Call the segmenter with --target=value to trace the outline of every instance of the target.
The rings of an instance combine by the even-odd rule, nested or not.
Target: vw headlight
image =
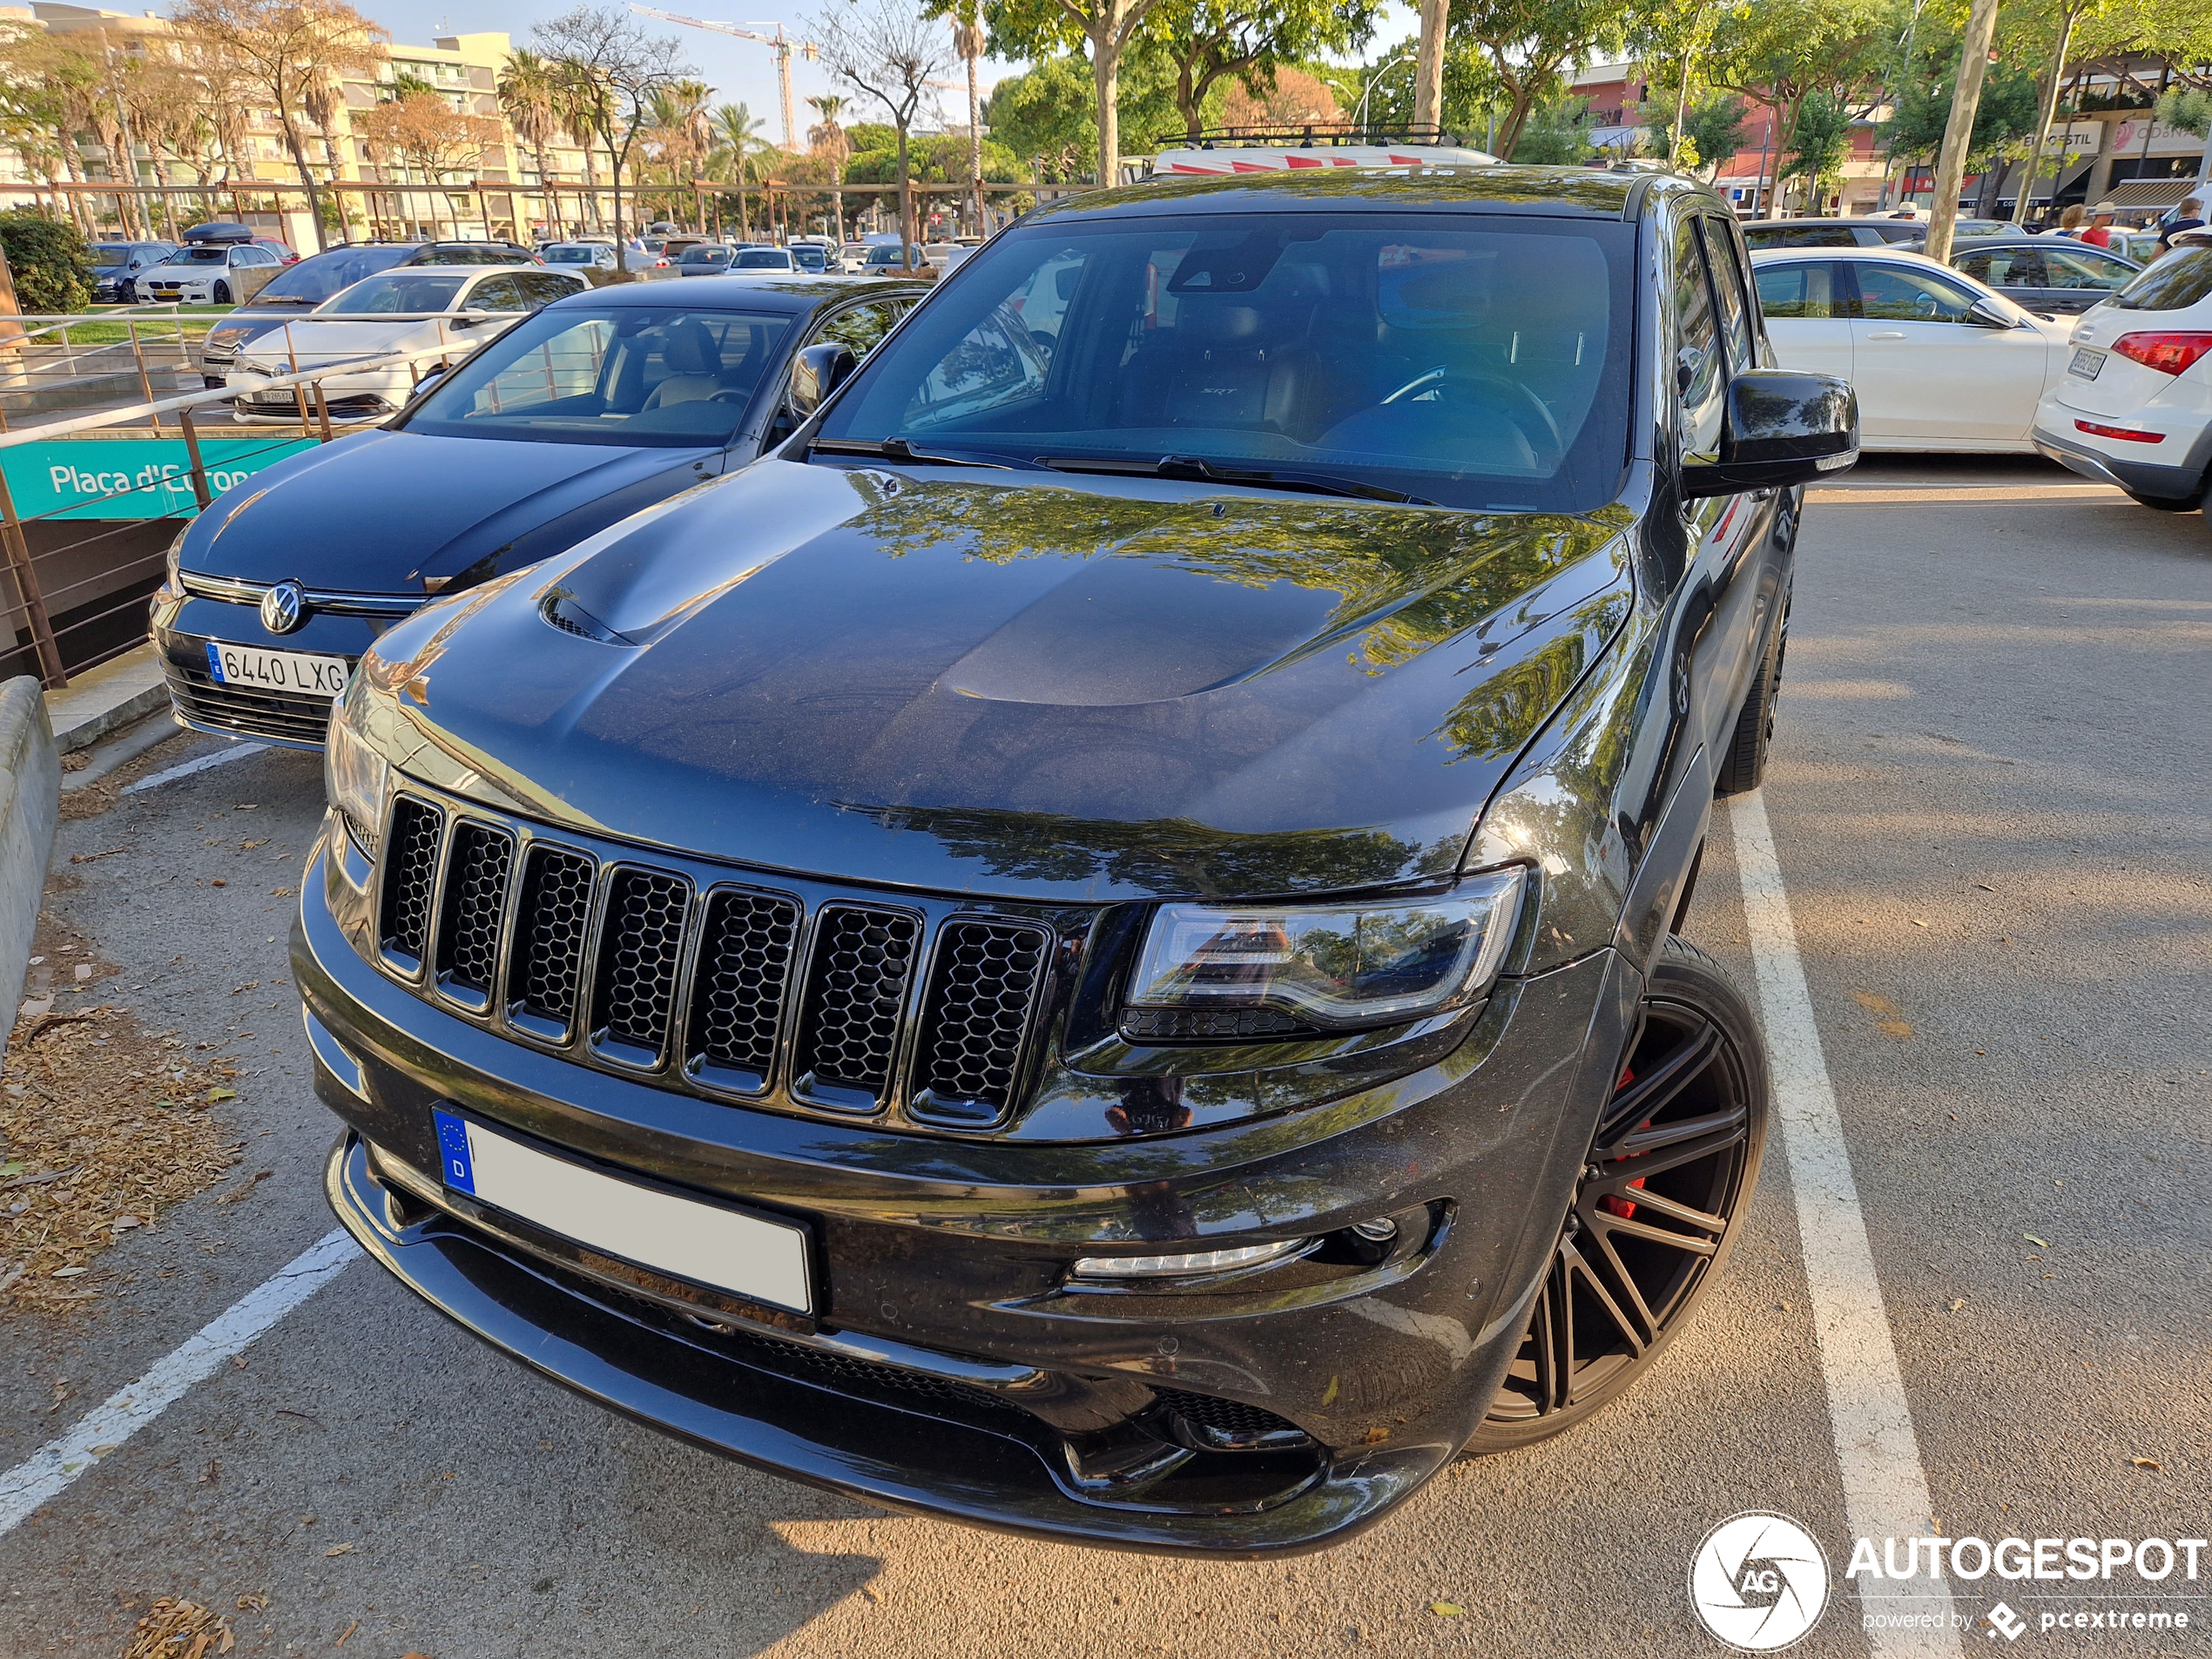
[[[165,555],[167,588],[172,593],[181,597],[184,592],[181,573],[181,552],[184,543],[191,527],[191,522],[187,521],[170,543]]]
[[[1526,873],[1517,867],[1468,877],[1438,896],[1314,906],[1166,905],[1156,914],[1143,947],[1123,1015],[1124,1028],[1139,1039],[1272,1035],[1304,1026],[1340,1029],[1402,1022],[1466,1005],[1487,991],[1511,942]]]
[[[326,745],[326,781],[328,803],[338,811],[357,845],[373,857],[376,849],[390,767],[356,725],[357,712],[366,701],[349,690],[335,705]]]

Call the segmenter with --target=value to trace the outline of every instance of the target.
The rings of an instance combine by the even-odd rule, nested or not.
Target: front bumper
[[[1607,953],[1521,985],[1480,1065],[1441,1064],[1332,1105],[1197,1132],[1065,1146],[917,1135],[700,1100],[592,1071],[502,1038],[420,999],[361,958],[330,907],[329,885],[367,876],[326,845],[309,868],[291,954],[317,1056],[316,1091],[350,1127],[330,1165],[329,1192],[340,1219],[392,1272],[468,1329],[557,1381],[713,1452],[888,1506],[1079,1542],[1233,1557],[1318,1548],[1372,1523],[1451,1460],[1474,1429],[1512,1358],[1635,1001],[1632,974]],[[821,1261],[819,1322],[799,1322],[598,1258],[438,1190],[433,1108],[449,1103],[600,1167],[732,1199],[807,1226]],[[1209,1248],[1327,1230],[1426,1204],[1436,1222],[1419,1249],[1382,1267],[1322,1286],[1271,1287],[1267,1271],[1199,1290],[1085,1295],[1066,1286],[1065,1264],[1091,1243],[1201,1237]],[[1157,1450],[1192,1397],[1289,1431],[1249,1450]]]
[[[206,649],[210,640],[345,658],[350,669],[394,617],[381,619],[325,613],[314,613],[299,631],[279,637],[263,626],[257,606],[174,592],[165,585],[153,595],[149,624],[177,720],[188,727],[211,734],[318,751],[324,746],[332,705],[328,698],[219,685],[209,671]]]

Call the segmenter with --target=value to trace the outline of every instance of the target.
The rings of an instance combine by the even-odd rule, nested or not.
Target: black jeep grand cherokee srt
[[[1647,1370],[1728,1255],[1757,1174],[1769,1088],[1755,1016],[1716,967],[1676,939],[1716,795],[1757,784],[1783,656],[1799,485],[1856,455],[1856,409],[1844,383],[1773,370],[1728,206],[1685,178],[1494,167],[1253,176],[1116,190],[1042,208],[968,260],[859,368],[833,343],[806,352],[776,454],[394,627],[364,659],[333,721],[329,813],[292,947],[323,1098],[345,1121],[328,1195],[361,1243],[435,1306],[530,1366],[700,1446],[890,1506],[1096,1543],[1234,1555],[1319,1546],[1371,1522],[1459,1453],[1524,1443],[1586,1417]]]

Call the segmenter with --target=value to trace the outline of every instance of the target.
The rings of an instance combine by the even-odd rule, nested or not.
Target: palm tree
[[[586,191],[586,218],[591,229],[598,229],[601,222],[594,144],[611,126],[611,115],[598,91],[587,78],[570,71],[567,65],[556,60],[551,64],[556,81],[553,105],[555,125],[583,152]]]
[[[744,191],[752,171],[754,158],[769,146],[759,135],[765,121],[752,118],[743,102],[718,106],[713,112],[708,125],[712,145],[709,169],[718,178],[726,178],[734,186],[738,198],[740,237],[749,234],[749,219]]]
[[[841,244],[846,237],[841,192],[842,169],[850,154],[850,142],[836,118],[848,100],[836,94],[810,96],[805,101],[820,115],[820,123],[808,129],[807,137],[812,151],[827,162],[831,170],[836,240]]]
[[[549,230],[557,234],[561,227],[558,204],[547,148],[561,130],[556,110],[561,86],[555,65],[538,54],[524,48],[513,51],[498,78],[497,96],[502,110],[518,138],[532,146]]]
[[[986,49],[986,36],[980,17],[980,0],[962,0],[957,9],[954,24],[954,50],[965,63],[968,97],[971,178],[977,233],[988,233],[985,221],[978,64]]]
[[[332,185],[332,190],[344,240],[353,241],[352,226],[345,193],[341,188],[343,166],[342,153],[336,134],[337,121],[348,107],[340,82],[335,74],[327,74],[313,82],[302,94],[302,107],[319,132]]]
[[[693,78],[651,92],[645,142],[664,167],[668,184],[680,191],[698,177],[708,152],[711,136],[706,106],[715,90]]]

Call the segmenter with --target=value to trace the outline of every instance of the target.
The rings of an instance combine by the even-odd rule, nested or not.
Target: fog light
[[[1385,1216],[1353,1224],[1349,1231],[1362,1239],[1378,1243],[1386,1242],[1394,1238],[1398,1232],[1398,1224],[1393,1219]]]
[[[1309,1240],[1291,1239],[1264,1244],[1174,1254],[1077,1258],[1072,1271],[1075,1278],[1088,1279],[1182,1278],[1250,1267],[1291,1255],[1304,1249]]]

